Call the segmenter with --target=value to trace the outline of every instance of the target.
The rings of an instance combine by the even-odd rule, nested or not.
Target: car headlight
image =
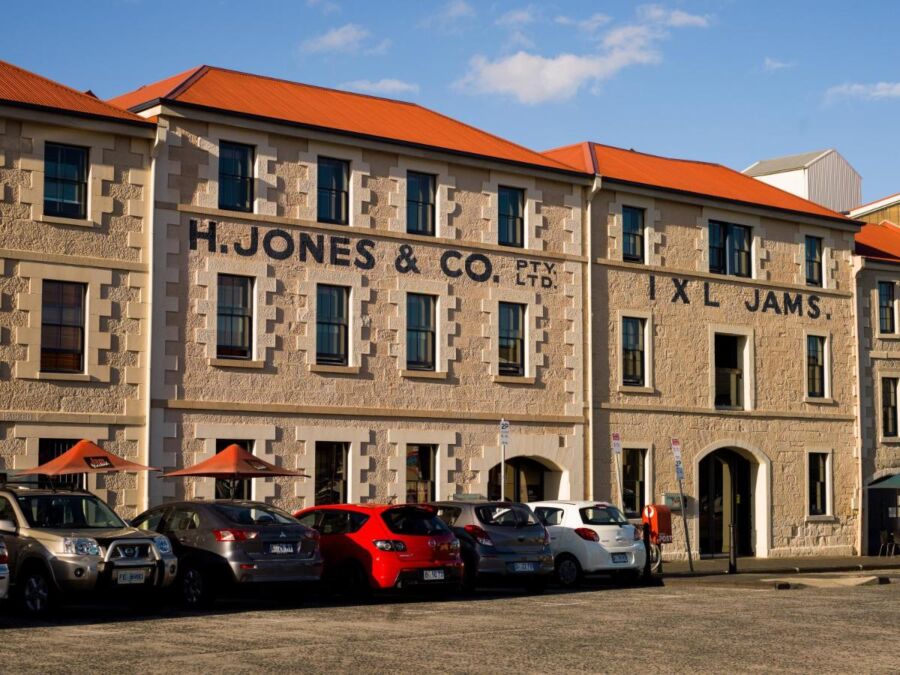
[[[98,542],[92,538],[76,538],[68,537],[63,539],[63,549],[65,553],[79,555],[100,555],[100,548]]]
[[[161,554],[170,554],[172,551],[172,547],[170,542],[168,538],[164,536],[158,536],[154,538],[154,544],[157,550]]]

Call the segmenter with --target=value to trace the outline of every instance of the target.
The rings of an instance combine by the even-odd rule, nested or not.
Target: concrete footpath
[[[772,574],[843,572],[896,569],[900,569],[900,556],[883,557],[865,556],[842,557],[755,558],[751,557],[737,558],[737,573]],[[691,573],[687,560],[679,561],[663,561],[663,577],[712,576],[728,573],[728,557],[720,558],[693,560],[694,573]]]

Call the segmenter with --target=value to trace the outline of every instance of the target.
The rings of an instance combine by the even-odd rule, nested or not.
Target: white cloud
[[[419,90],[419,85],[397,79],[389,78],[384,78],[376,81],[366,80],[358,80],[342,83],[338,88],[382,95],[393,95],[411,93],[417,93]]]
[[[451,0],[443,5],[440,10],[424,19],[421,23],[426,26],[434,26],[443,30],[451,30],[458,21],[468,18],[473,18],[476,14],[475,10],[466,0]]]
[[[300,52],[315,54],[340,52],[347,53],[356,53],[364,50],[368,54],[384,54],[392,44],[390,39],[384,39],[372,46],[371,41],[372,35],[369,30],[357,24],[349,23],[340,27],[332,29],[320,36],[306,40],[300,46]]]
[[[696,15],[690,14],[681,10],[670,10],[660,5],[653,4],[651,5],[645,5],[638,8],[638,15],[641,20],[676,28],[689,27],[699,27],[703,28],[708,27],[710,22],[708,16]]]
[[[510,34],[504,45],[506,51],[518,48],[531,48],[535,46],[535,44],[522,30],[513,30]]]
[[[829,88],[825,93],[826,101],[831,102],[846,98],[852,98],[866,100],[879,100],[900,98],[900,82],[880,82],[876,83],[846,83]]]
[[[793,67],[797,64],[783,61],[770,57],[765,57],[763,65],[763,69],[770,72]]]
[[[596,13],[587,18],[579,20],[566,16],[556,16],[555,22],[561,25],[574,27],[589,34],[593,34],[601,27],[607,24],[612,20],[610,16],[600,13]]]
[[[500,16],[495,23],[501,26],[520,26],[531,23],[535,20],[534,9],[531,7],[511,10]]]

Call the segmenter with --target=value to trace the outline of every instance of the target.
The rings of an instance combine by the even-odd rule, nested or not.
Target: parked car
[[[208,605],[221,593],[236,585],[278,582],[283,583],[304,583],[317,582],[323,574],[318,532],[301,524],[288,513],[270,505],[252,501],[234,500],[196,501],[171,502],[149,509],[132,522],[139,530],[160,532],[170,538],[179,560],[180,570],[177,589],[184,603],[193,607]]]
[[[9,587],[8,551],[3,540],[0,538],[0,600],[4,600],[8,597]]]
[[[332,589],[344,589],[353,595],[365,595],[375,590],[424,586],[455,588],[461,583],[463,568],[458,541],[451,530],[435,514],[433,510],[414,505],[360,505],[342,504],[305,508],[294,513],[301,522],[316,529],[320,534],[325,567],[325,580]]]
[[[83,491],[4,485],[0,487],[0,530],[8,550],[11,591],[17,596],[26,612],[37,615],[47,612],[60,597],[73,592],[112,589],[120,591],[160,588],[170,585],[176,577],[178,565],[169,540],[163,535],[139,531],[123,522],[108,505],[94,495]]]
[[[451,528],[460,541],[462,557],[465,563],[464,587],[471,591],[484,582],[501,582],[524,586],[528,590],[539,592],[545,588],[554,571],[549,534],[526,503],[482,501],[453,501],[432,503],[439,518]]]
[[[578,501],[544,501],[529,503],[536,515],[549,531],[557,578],[560,584],[565,587],[577,586],[585,574],[602,573],[615,575],[624,580],[635,580],[639,578],[645,563],[646,553],[639,529],[630,524],[618,508],[606,502]]]

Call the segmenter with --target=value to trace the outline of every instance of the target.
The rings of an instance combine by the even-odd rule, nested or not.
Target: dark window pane
[[[646,450],[635,448],[625,448],[622,453],[623,495],[623,503],[626,516],[631,517],[639,517],[645,502],[645,462]]]
[[[436,445],[408,445],[406,452],[406,503],[425,503],[435,499],[434,463],[436,451]]]
[[[39,440],[38,464],[42,465],[62,455],[74,446],[80,439],[43,439]],[[86,489],[86,474],[69,474],[60,476],[38,476],[38,486],[42,488],[53,488]]]
[[[523,376],[525,369],[524,351],[525,329],[525,306],[520,304],[500,302],[499,307],[499,352],[498,359],[500,375]]]
[[[407,179],[407,232],[424,235],[435,235],[435,176],[414,172],[408,172]]]
[[[427,370],[431,371],[435,369],[435,296],[407,293],[407,368],[417,370]]]
[[[805,236],[805,255],[806,281],[807,285],[820,287],[823,285],[822,268],[822,239],[818,237]]]
[[[252,499],[252,484],[251,479],[217,479],[215,481],[215,499],[229,499],[248,500]],[[217,439],[215,449],[217,454],[221,452],[232,444],[236,444],[248,452],[253,453],[253,440],[245,440]]]
[[[627,261],[636,262],[644,262],[644,210],[627,206],[623,206],[622,216],[623,224],[623,259]]]
[[[253,208],[253,160],[254,150],[252,146],[222,141],[220,145],[219,168],[219,208],[224,209],[251,212]]]
[[[714,359],[716,371],[715,376],[715,398],[715,407],[738,408],[743,406],[743,382],[742,357],[743,339],[737,336],[717,334],[714,339],[715,354]]]
[[[315,504],[339,504],[346,502],[347,492],[346,466],[348,449],[347,443],[333,442],[315,442]]]
[[[809,515],[827,515],[827,454],[823,453],[809,453],[809,474],[808,478],[809,492]]]
[[[817,398],[824,397],[825,393],[825,338],[820,336],[807,336],[807,374],[808,396]]]
[[[42,287],[41,367],[43,372],[70,372],[79,373],[84,371],[84,343],[85,303],[86,286],[84,284],[49,280],[44,280]]]
[[[709,221],[709,268],[711,272],[743,277],[750,277],[752,272],[751,253],[752,234],[749,227],[715,221]]]
[[[881,333],[890,334],[895,333],[894,285],[894,282],[878,282],[879,309],[879,328]]]
[[[622,354],[623,384],[634,386],[644,386],[645,382],[645,352],[644,339],[645,319],[625,317],[622,324]]]
[[[499,207],[498,212],[499,244],[509,246],[524,247],[524,190],[516,188],[498,187],[498,194]]]
[[[894,437],[898,435],[898,421],[897,398],[898,378],[883,378],[881,382],[882,406],[882,435],[888,437]]]
[[[51,143],[45,143],[44,215],[79,219],[86,219],[88,164],[88,149]]]
[[[349,162],[342,160],[324,157],[318,157],[317,219],[321,222],[337,224],[349,224]]]
[[[217,350],[217,356],[221,358],[252,359],[253,282],[252,278],[240,276],[220,274],[218,278]]]
[[[317,288],[316,329],[316,362],[320,364],[339,365],[348,365],[349,309],[349,289],[345,287],[321,284]]]

